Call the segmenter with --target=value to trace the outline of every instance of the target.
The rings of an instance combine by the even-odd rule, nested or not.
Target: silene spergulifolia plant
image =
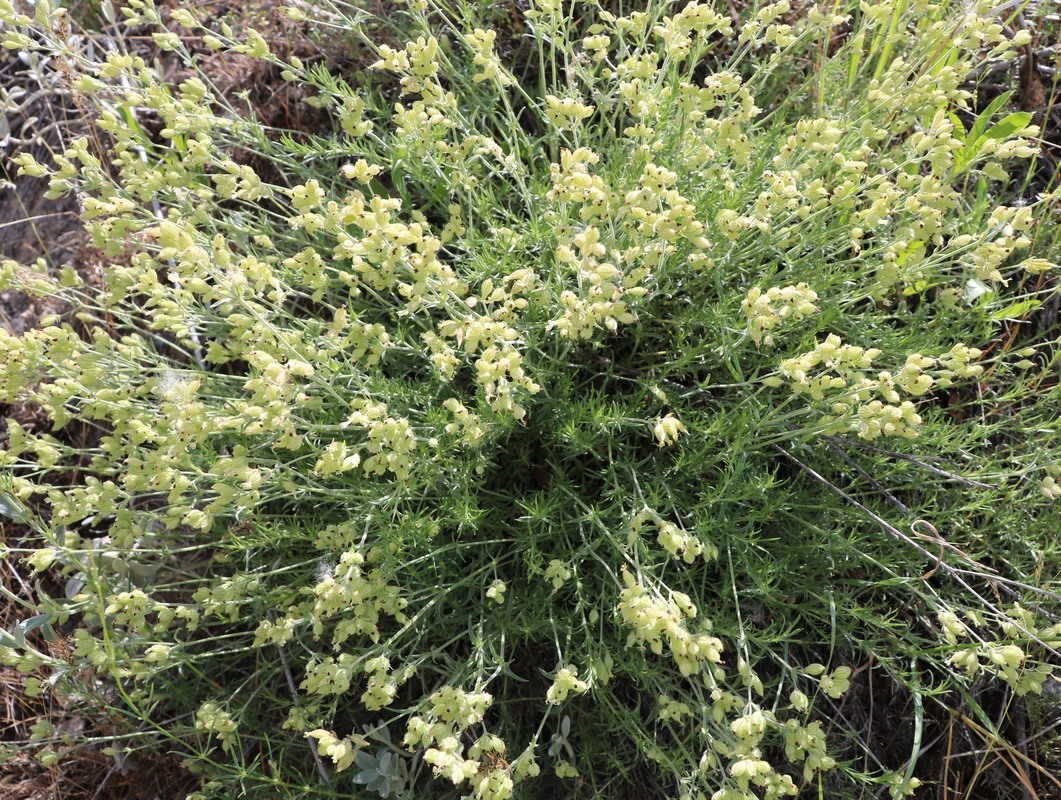
[[[129,0],[113,27],[145,36],[186,69],[178,83],[130,47],[90,58],[62,10],[38,0],[33,18],[0,0],[3,46],[47,55],[94,114],[99,137],[78,139],[46,165],[25,154],[13,159],[20,175],[45,179],[50,197],[75,194],[103,276],[3,260],[2,287],[60,300],[71,310],[20,336],[0,332],[0,396],[43,408],[54,427],[34,432],[9,419],[3,452],[5,511],[35,529],[46,545],[20,555],[65,587],[4,639],[3,659],[28,674],[31,692],[57,692],[113,715],[114,738],[84,743],[44,730],[32,745],[47,764],[88,743],[122,754],[161,746],[203,779],[196,797],[671,797],[685,800],[910,795],[918,791],[922,720],[934,704],[972,702],[995,684],[1020,697],[1043,689],[1061,634],[1044,615],[1034,560],[1006,532],[1055,513],[1058,424],[1022,402],[1052,366],[1043,352],[1002,347],[1003,320],[1040,302],[1049,262],[1031,253],[1036,226],[1052,199],[1006,195],[1007,176],[1038,153],[1030,114],[975,107],[967,76],[1029,43],[988,1],[753,5],[734,17],[728,4],[648,2],[634,12],[596,3],[543,0],[490,28],[486,8],[413,0],[383,17],[331,0],[281,9],[293,29],[365,57],[360,73],[277,53],[261,32]],[[268,129],[239,94],[218,92],[200,66],[211,52],[267,61],[324,122],[310,132]],[[915,698],[912,746],[898,759],[873,750],[855,687],[871,674]],[[1041,431],[1023,451],[1005,432],[1023,424]],[[62,434],[75,421],[96,434],[84,447]],[[64,638],[63,656],[27,633]]]

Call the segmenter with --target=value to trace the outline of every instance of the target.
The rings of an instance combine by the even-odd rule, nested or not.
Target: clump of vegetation
[[[4,47],[43,51],[61,63],[110,138],[104,151],[82,138],[48,165],[20,155],[19,172],[47,179],[52,197],[78,192],[86,230],[108,261],[101,287],[74,272],[3,261],[2,286],[63,300],[72,310],[19,337],[0,332],[0,396],[46,409],[52,433],[6,426],[4,511],[33,527],[46,543],[27,559],[65,584],[65,595],[42,601],[3,643],[3,659],[32,674],[31,691],[61,692],[118,719],[112,753],[165,747],[203,778],[197,797],[347,797],[359,789],[386,797],[670,797],[734,800],[805,795],[904,797],[919,786],[926,714],[958,707],[998,733],[982,704],[993,685],[1018,698],[1043,691],[1061,640],[1041,602],[1056,585],[1058,485],[1056,351],[1047,342],[1013,344],[1006,321],[1032,313],[1053,285],[1033,281],[1054,266],[1031,250],[1054,198],[1006,199],[1007,171],[1037,154],[1030,114],[972,108],[965,80],[980,61],[1007,58],[1028,36],[1010,32],[991,4],[884,3],[793,13],[786,1],[731,14],[704,4],[651,3],[626,15],[594,3],[533,2],[518,37],[484,27],[474,8],[415,0],[385,23],[359,8],[328,0],[285,12],[374,53],[357,78],[275,53],[256,30],[206,29],[187,8],[166,19],[150,0],[130,0],[124,19],[194,70],[175,85],[131,50],[92,60],[65,34],[63,12],[39,1],[34,20],[0,0]],[[198,74],[189,40],[271,63],[334,123],[311,134],[270,130]],[[903,753],[876,750],[866,712],[841,700],[873,676],[913,699]],[[40,730],[39,758],[51,762],[76,743]],[[75,419],[100,432],[85,448],[61,436]],[[33,630],[69,640],[66,658],[34,644]]]

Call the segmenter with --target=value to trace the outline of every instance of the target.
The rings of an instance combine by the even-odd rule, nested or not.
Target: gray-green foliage
[[[1021,696],[1042,689],[1060,632],[1037,612],[1057,553],[1034,551],[1057,497],[1054,405],[1040,390],[1049,355],[1006,346],[1001,324],[1042,300],[1024,282],[1052,265],[1024,255],[1049,201],[1007,205],[996,193],[1010,163],[1036,153],[1028,117],[992,108],[965,131],[966,77],[975,58],[1007,58],[1015,45],[996,18],[928,3],[864,5],[835,56],[822,47],[849,16],[815,11],[793,18],[785,2],[747,11],[739,24],[709,6],[654,3],[625,16],[547,1],[523,15],[530,45],[479,28],[471,10],[413,3],[393,23],[405,45],[373,43],[380,28],[365,11],[327,1],[313,6],[320,29],[358,41],[378,59],[357,82],[317,64],[275,56],[257,31],[202,33],[204,46],[274,62],[334,122],[334,130],[276,135],[219,96],[202,74],[172,86],[130,51],[93,64],[61,37],[46,6],[35,23],[0,3],[6,43],[63,56],[112,143],[105,154],[80,139],[50,167],[20,156],[20,171],[49,179],[51,194],[81,191],[86,230],[110,260],[102,287],[83,285],[76,273],[3,262],[4,285],[68,300],[81,311],[21,336],[1,334],[3,396],[46,408],[58,431],[32,432],[8,422],[6,506],[31,515],[48,544],[27,559],[73,587],[33,619],[73,626],[72,663],[5,639],[5,658],[25,669],[57,670],[56,685],[111,704],[129,721],[122,748],[166,744],[203,776],[202,796],[345,796],[365,790],[387,797],[613,796],[622,791],[719,800],[827,792],[842,797],[884,784],[896,797],[914,790],[918,745],[900,761],[871,749],[836,703],[869,668],[917,695],[919,732],[926,699],[949,702],[996,678]],[[125,12],[164,48],[195,62],[152,4],[137,0]],[[60,432],[75,419],[97,427],[99,443],[81,451]],[[199,32],[193,11],[179,10],[172,22]],[[140,120],[146,113],[163,124],[154,138]]]

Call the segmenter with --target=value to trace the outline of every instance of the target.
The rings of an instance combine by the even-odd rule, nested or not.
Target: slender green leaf
[[[16,522],[24,523],[28,521],[28,516],[25,509],[17,499],[7,492],[0,491],[0,515],[8,518]]]
[[[1012,90],[1001,94],[992,101],[978,116],[970,129],[967,137],[967,141],[974,142],[978,140],[994,115],[1009,101],[1013,94]]]
[[[1029,312],[1040,307],[1042,302],[1036,299],[1028,299],[1010,305],[991,314],[990,318],[994,321],[998,321],[1010,319],[1017,319],[1021,318]]]
[[[1002,140],[1009,137],[1026,127],[1031,120],[1032,114],[1028,112],[1017,112],[1009,115],[988,129],[983,138],[998,140]]]

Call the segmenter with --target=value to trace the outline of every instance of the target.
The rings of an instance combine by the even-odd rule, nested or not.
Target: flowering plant
[[[965,131],[973,97],[963,84],[976,59],[1005,59],[1022,44],[979,2],[957,19],[926,0],[794,14],[786,1],[747,10],[738,21],[708,5],[655,2],[621,17],[599,3],[531,2],[522,39],[441,2],[410,1],[397,17],[398,43],[364,9],[331,0],[313,4],[318,26],[357,37],[372,64],[353,84],[324,62],[278,55],[256,30],[208,30],[191,9],[165,14],[149,0],[129,0],[124,20],[194,67],[187,34],[210,50],[266,61],[330,119],[329,130],[276,137],[198,73],[174,86],[134,52],[113,51],[96,61],[63,36],[63,11],[40,2],[36,21],[0,0],[5,46],[41,50],[63,60],[110,141],[103,152],[82,138],[46,166],[23,153],[18,171],[47,180],[51,195],[79,192],[86,229],[105,259],[103,285],[85,284],[75,272],[3,261],[2,285],[66,301],[79,311],[20,336],[0,332],[0,396],[41,406],[55,425],[51,433],[7,423],[5,497],[48,543],[29,562],[68,580],[66,598],[41,600],[48,624],[73,626],[76,649],[66,662],[22,642],[5,643],[4,659],[69,691],[105,693],[138,723],[115,747],[169,746],[204,780],[197,796],[346,796],[362,783],[386,797],[597,796],[622,782],[662,785],[668,798],[779,798],[824,785],[841,797],[878,782],[898,797],[917,786],[912,768],[872,753],[857,726],[822,727],[867,670],[917,694],[997,678],[1021,695],[1043,688],[1061,633],[1036,613],[1033,569],[983,566],[975,515],[1007,497],[1018,526],[1048,502],[1057,454],[1032,446],[1003,474],[970,461],[1019,401],[1008,386],[1025,368],[1002,346],[996,306],[965,297],[971,280],[1011,304],[1050,262],[1020,258],[1051,198],[1020,206],[996,194],[1011,162],[1034,155],[1037,130],[1022,113]],[[99,428],[99,440],[81,449],[60,434],[75,419]],[[1008,587],[1024,605],[988,599],[984,585]],[[1047,370],[1033,348],[1017,353],[1037,373]],[[849,29],[847,41],[831,56],[820,44]],[[162,122],[155,136],[136,123],[136,113]],[[309,12],[292,3],[285,16],[302,26]]]

